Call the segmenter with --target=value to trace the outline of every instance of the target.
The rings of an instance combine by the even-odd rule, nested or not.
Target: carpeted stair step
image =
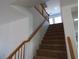
[[[56,57],[65,58],[66,56],[66,52],[65,51],[55,50],[43,49],[39,49],[37,53],[37,56],[43,56],[52,57]]]
[[[58,41],[54,40],[50,40],[52,41],[48,40],[49,41],[45,40],[47,41],[43,40],[42,43],[45,44],[65,44],[65,41],[61,41],[57,40]]]
[[[64,58],[55,57],[51,57],[41,56],[37,56],[33,59],[62,59]],[[64,59],[66,59],[65,57]]]
[[[66,59],[68,58],[63,58],[55,57],[51,57],[41,56],[37,56],[33,59]]]
[[[47,31],[46,34],[48,33],[53,34],[53,33],[60,34],[65,34],[63,32],[65,31],[61,31],[53,30],[49,30],[51,31]]]
[[[48,44],[41,44],[40,47],[40,49],[45,49],[56,50],[62,50],[60,51],[64,50],[65,51],[66,50],[66,46],[65,45],[57,44],[52,44],[54,45]]]
[[[51,39],[49,40],[54,39],[64,39],[64,36],[58,36],[60,37],[56,36],[52,37],[54,36],[46,36],[42,39]]]
[[[48,42],[53,41],[66,41],[63,39],[46,39],[48,40],[44,39],[41,41],[50,41]]]
[[[53,58],[42,56],[37,56],[33,59],[51,59]]]
[[[60,35],[64,35],[64,33],[62,32],[48,32],[45,34],[56,35],[54,34],[58,35],[56,34]]]

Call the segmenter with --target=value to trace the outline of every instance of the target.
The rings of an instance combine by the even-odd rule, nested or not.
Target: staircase
[[[36,59],[67,59],[67,55],[66,50],[65,41],[64,32],[63,25],[61,22],[60,24],[56,24],[50,25],[45,35],[39,48],[39,50],[37,50],[37,55],[33,58]]]

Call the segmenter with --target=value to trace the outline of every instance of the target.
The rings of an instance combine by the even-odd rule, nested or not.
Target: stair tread
[[[40,49],[44,49],[53,50],[54,51],[55,50],[62,51],[66,51],[66,49],[65,48],[61,48],[57,47],[59,48],[55,47],[51,48],[52,47],[40,47]]]
[[[41,40],[44,41],[49,41],[47,42],[54,41],[59,41],[60,42],[64,41],[65,43],[65,40],[63,39],[54,39],[50,40],[51,39],[47,40]]]
[[[52,38],[52,40],[57,39],[64,39],[64,37],[45,37],[42,39],[47,39],[51,40]]]
[[[58,58],[58,57],[46,57],[46,56],[36,56],[35,59],[63,59],[63,58]],[[64,58],[64,59],[66,59]]]
[[[64,46],[66,45],[58,44],[42,44],[40,45],[51,46]]]
[[[53,48],[56,47],[60,47],[61,49],[61,47],[64,48],[65,48],[65,45],[59,44],[42,44],[39,46],[44,47],[49,47]]]
[[[52,39],[54,40],[44,40],[41,42],[65,42],[65,40],[56,40]]]
[[[36,56],[35,59],[53,59],[50,57],[40,56]]]
[[[65,53],[65,51],[61,50],[63,51],[58,50],[54,50],[46,49],[39,49],[39,51],[51,52],[63,53]]]
[[[66,56],[66,52],[58,51],[51,51],[47,50],[49,51],[42,50],[44,51],[39,51],[37,54],[37,56],[44,56],[51,57],[55,57],[66,58],[67,54]]]
[[[50,40],[43,40],[41,44],[45,44],[52,45],[65,45],[65,41],[61,41],[55,40],[50,39],[52,40],[48,39]]]
[[[66,46],[64,45],[60,45],[56,44],[58,45],[54,44],[55,45],[47,44],[42,44],[41,43],[40,48],[47,48],[52,49],[56,48],[61,49],[65,49]]]

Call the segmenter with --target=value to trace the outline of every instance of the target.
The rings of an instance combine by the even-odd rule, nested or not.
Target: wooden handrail
[[[49,22],[49,14],[46,11],[42,4],[39,4],[39,5],[34,6],[34,8]],[[39,6],[41,6],[39,7]],[[45,14],[44,13],[45,12]],[[41,8],[40,7],[41,7]]]
[[[22,50],[23,47],[24,50],[23,51],[25,51],[25,45],[27,43],[31,41],[32,39],[42,26],[46,20],[44,20],[38,27],[30,36],[28,39],[28,40],[23,41],[11,54],[6,58],[8,59],[12,59],[14,56],[14,59],[16,59],[16,53],[20,51],[21,48]],[[22,57],[22,59],[25,59],[25,52],[21,54],[23,54],[24,55],[20,57]],[[18,54],[18,59],[19,59],[19,52]],[[21,53],[22,51],[21,49]]]
[[[71,39],[68,35],[67,40],[70,52],[71,59],[76,59],[75,56],[72,44]]]
[[[44,4],[40,4],[44,10],[47,14],[49,17],[49,15],[46,11],[44,6],[42,5]]]

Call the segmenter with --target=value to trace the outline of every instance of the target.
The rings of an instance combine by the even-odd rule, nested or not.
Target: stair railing
[[[67,40],[68,44],[70,53],[71,59],[76,59],[75,56],[72,44],[71,39],[68,35]]]
[[[41,3],[39,6],[35,6],[35,9],[39,10],[38,11],[46,20],[43,21],[39,26],[31,35],[28,39],[29,40],[23,41],[11,54],[6,58],[9,59],[25,59],[25,53],[26,43],[30,42],[31,40],[39,30],[41,28],[45,21],[49,19],[49,16],[42,5]]]
[[[44,20],[41,24],[31,35],[28,39],[29,40],[23,41],[11,54],[6,58],[9,59],[18,59],[16,58],[21,59],[25,59],[25,53],[26,43],[30,42],[32,39],[42,26],[46,20]]]
[[[35,7],[34,8],[45,18],[48,22],[49,20],[49,15],[46,11],[44,6],[42,5],[44,4],[38,4],[40,5],[35,5]]]

